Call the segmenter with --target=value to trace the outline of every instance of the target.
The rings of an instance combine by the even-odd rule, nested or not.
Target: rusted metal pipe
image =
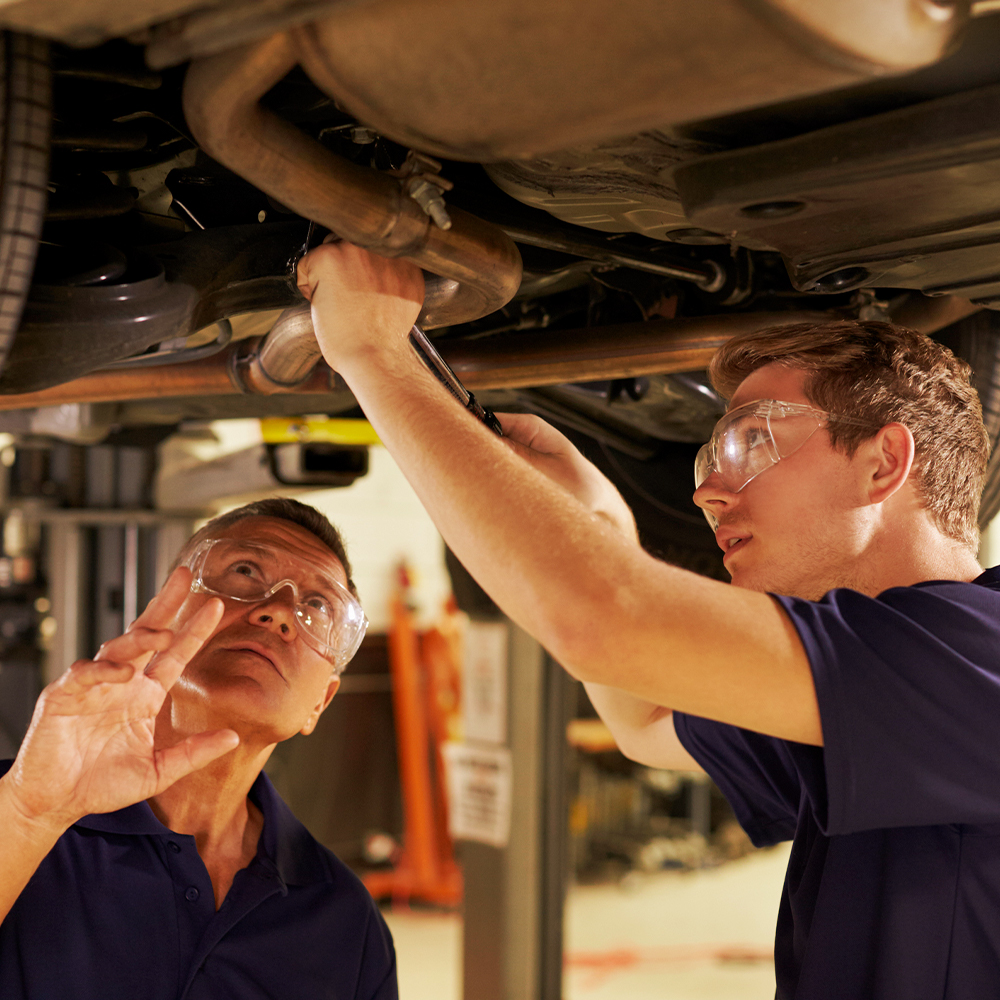
[[[729,339],[743,333],[806,322],[827,322],[836,317],[826,312],[752,313],[682,318],[569,330],[522,331],[494,339],[438,344],[439,350],[465,385],[474,390],[522,388],[706,369],[716,351]]]
[[[239,386],[248,392],[263,394],[291,391],[308,381],[321,357],[321,351],[314,332],[309,305],[287,309],[282,312],[269,332],[250,353],[235,355],[231,370]]]
[[[189,67],[184,86],[184,110],[193,135],[205,152],[302,216],[323,225],[345,239],[387,257],[405,257],[445,281],[432,282],[420,321],[428,329],[469,321],[495,311],[512,298],[520,284],[521,260],[514,242],[498,228],[460,210],[449,208],[451,228],[441,230],[405,191],[397,177],[347,162],[260,104],[260,98],[298,63],[298,52],[287,34],[277,34],[264,41],[198,60]]]
[[[792,322],[793,315],[803,321],[823,321],[831,317],[824,313],[771,314],[763,313],[687,318],[560,331],[527,330],[492,339],[446,343],[439,345],[449,364],[470,388],[515,388],[705,368],[713,352],[733,335]],[[298,385],[304,384],[321,355],[312,324],[309,305],[287,309],[255,349],[236,358],[232,368],[238,385],[248,392],[264,394],[295,391]]]
[[[582,381],[697,370],[707,366],[718,347],[739,333],[802,322],[822,322],[841,317],[824,312],[779,312],[686,318],[569,330],[535,330],[475,341],[438,342],[439,350],[470,390],[524,388]],[[259,340],[237,342],[226,351],[194,363],[158,367],[154,381],[146,369],[104,371],[33,393],[0,395],[0,411],[31,408],[75,402],[104,402],[176,397],[237,394],[243,392],[322,394],[333,391],[335,375],[324,363],[315,364],[306,380],[296,385],[282,384],[290,369],[272,367],[252,372],[254,359],[263,357],[265,366],[288,350],[271,356]],[[316,344],[310,328],[307,339]]]
[[[247,392],[234,377],[234,370],[247,354],[252,356],[260,342],[260,337],[238,342],[225,351],[199,361],[157,367],[154,372],[148,368],[118,369],[99,371],[68,382],[33,392],[17,394],[0,394],[0,411],[32,408],[78,402],[121,402],[133,400],[229,395]],[[271,388],[270,392],[289,392],[321,394],[332,391],[334,375],[326,364],[314,366],[308,378],[292,389]]]

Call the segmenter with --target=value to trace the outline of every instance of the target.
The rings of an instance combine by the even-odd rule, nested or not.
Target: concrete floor
[[[770,953],[781,886],[789,850],[785,844],[712,869],[628,877],[623,884],[573,887],[567,900],[565,1000],[772,1000],[775,987]],[[457,915],[412,911],[386,913],[397,947],[401,1000],[461,1000],[461,921]]]

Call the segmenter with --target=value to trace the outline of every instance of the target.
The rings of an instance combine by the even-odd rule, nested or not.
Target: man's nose
[[[718,519],[731,505],[737,501],[738,494],[726,488],[717,470],[713,469],[711,473],[694,492],[693,497],[694,503],[707,513]]]
[[[288,641],[293,641],[297,636],[295,608],[295,594],[290,586],[284,586],[269,598],[254,606],[249,615],[250,622],[275,631]]]

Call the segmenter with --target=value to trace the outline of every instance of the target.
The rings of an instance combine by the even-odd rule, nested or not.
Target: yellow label
[[[328,418],[324,416],[304,416],[300,417],[273,417],[261,418],[260,423],[264,442],[270,444],[297,442],[319,442],[343,445],[376,445],[381,443],[370,423],[364,419]]]

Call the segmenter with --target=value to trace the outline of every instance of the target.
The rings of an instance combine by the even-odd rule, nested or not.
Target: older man
[[[310,734],[339,687],[339,673],[356,650],[366,627],[340,536],[321,514],[295,501],[270,499],[216,518],[189,540],[164,588],[125,634],[103,645],[94,660],[79,660],[43,692],[19,754],[0,781],[0,990],[3,999],[137,997],[174,1000],[324,997],[389,1000],[397,996],[394,952],[389,932],[362,884],[296,821],[261,771],[275,745],[297,733]]]

